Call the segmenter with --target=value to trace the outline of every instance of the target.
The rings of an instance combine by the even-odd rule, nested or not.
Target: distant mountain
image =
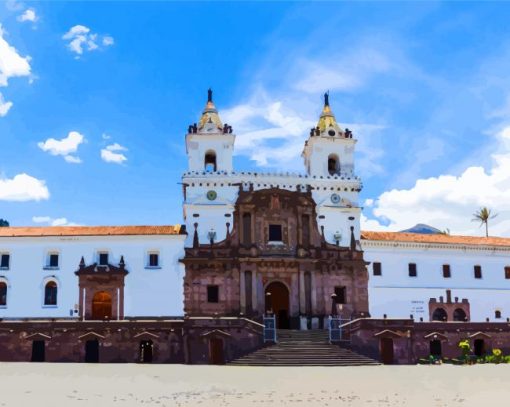
[[[409,233],[428,234],[438,234],[442,233],[442,231],[434,227],[424,224],[416,224],[416,225],[408,229],[400,231],[402,233]]]

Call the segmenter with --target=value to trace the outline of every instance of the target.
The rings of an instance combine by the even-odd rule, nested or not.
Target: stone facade
[[[177,320],[131,320],[98,322],[94,321],[59,320],[47,321],[28,320],[24,321],[0,321],[0,361],[10,361],[27,362],[32,361],[65,362],[145,363],[213,363],[220,364],[260,347],[262,343],[262,325],[240,318],[212,318],[188,319]]]
[[[455,297],[453,302],[451,296],[451,290],[446,290],[446,302],[442,295],[438,300],[435,298],[430,298],[429,303],[429,313],[430,321],[455,321],[466,322],[470,320],[470,305],[468,299],[464,298],[460,301],[458,297]]]
[[[226,239],[216,243],[212,234],[210,244],[200,244],[198,238],[198,225],[195,225],[193,247],[187,249],[183,261],[186,270],[184,282],[184,311],[189,316],[232,315],[242,314],[252,318],[259,318],[267,311],[273,311],[279,320],[279,327],[299,327],[299,316],[323,318],[332,312],[332,302],[343,304],[336,309],[346,317],[368,316],[368,277],[362,251],[358,250],[353,235],[350,247],[343,247],[326,242],[316,222],[315,204],[310,191],[289,191],[276,188],[255,191],[250,187],[245,190],[241,187],[234,211],[234,227],[230,232],[230,220],[226,222]]]

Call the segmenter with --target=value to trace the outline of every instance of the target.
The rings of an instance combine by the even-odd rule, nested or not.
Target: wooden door
[[[383,364],[393,364],[394,362],[394,354],[393,339],[391,338],[381,338],[380,341],[380,350],[381,360]]]
[[[225,362],[224,353],[223,340],[219,338],[210,338],[209,342],[210,358],[210,363],[215,365],[224,364]]]
[[[92,319],[99,320],[108,319],[112,319],[112,302],[111,295],[105,291],[101,291],[94,294],[92,302]]]

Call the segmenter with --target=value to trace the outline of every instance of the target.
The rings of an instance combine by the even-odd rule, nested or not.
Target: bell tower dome
[[[345,176],[352,176],[354,171],[354,148],[356,140],[352,138],[352,132],[348,129],[342,130],[338,124],[332,111],[329,102],[329,93],[325,93],[323,109],[316,127],[311,129],[309,137],[305,144],[302,155],[308,175],[312,176],[321,177],[338,175]]]
[[[213,101],[211,88],[209,89],[207,102],[200,119],[198,123],[194,123],[188,127],[188,132],[186,136],[186,150],[188,158],[188,168],[190,171],[203,172],[231,172],[233,168],[232,159],[235,136],[232,132],[232,127],[227,124],[223,124]]]

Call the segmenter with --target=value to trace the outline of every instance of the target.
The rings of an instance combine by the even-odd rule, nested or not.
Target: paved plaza
[[[0,406],[18,407],[25,406],[51,407],[154,406],[164,407],[211,406],[433,406],[506,406],[510,395],[510,365],[450,366],[398,366],[278,368],[173,365],[89,364],[2,363],[0,371]]]

